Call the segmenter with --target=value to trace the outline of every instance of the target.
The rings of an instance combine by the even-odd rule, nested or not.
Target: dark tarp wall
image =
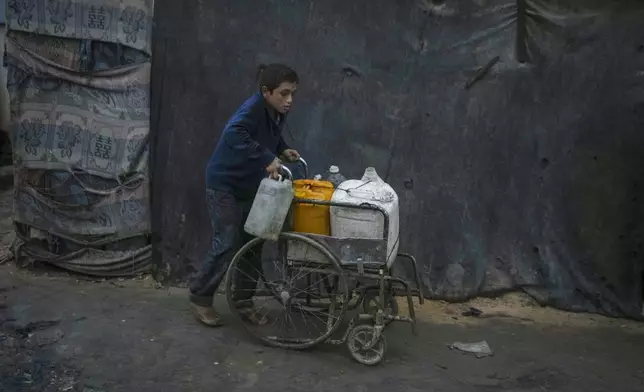
[[[421,1],[358,0],[348,1],[158,1],[156,5],[155,57],[152,76],[153,178],[153,229],[156,234],[156,255],[163,278],[184,279],[197,267],[209,241],[210,229],[204,202],[204,168],[227,118],[254,89],[256,65],[277,60],[294,65],[303,79],[289,124],[292,145],[299,149],[317,173],[334,163],[349,177],[358,177],[371,164],[398,192],[401,199],[401,249],[416,255],[421,263],[425,288],[430,297],[453,300],[523,288],[543,303],[570,310],[598,312],[616,316],[640,317],[642,311],[644,187],[641,171],[644,163],[644,6],[609,1],[612,8],[590,2],[563,2],[475,0],[447,1],[440,6]]]

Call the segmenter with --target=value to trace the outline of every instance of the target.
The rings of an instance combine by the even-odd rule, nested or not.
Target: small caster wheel
[[[352,356],[358,363],[369,366],[374,366],[380,363],[383,359],[386,352],[387,346],[385,337],[382,333],[372,348],[365,348],[371,341],[375,332],[374,327],[370,325],[356,325],[350,332],[347,338],[347,346]]]
[[[369,290],[365,295],[363,302],[363,309],[366,314],[369,314],[375,317],[376,313],[380,308],[380,302],[379,293],[374,290]],[[387,306],[383,308],[384,316],[397,316],[399,311],[398,304],[394,295],[386,295],[386,300]],[[389,319],[385,319],[384,323],[386,325],[390,324],[393,320]]]

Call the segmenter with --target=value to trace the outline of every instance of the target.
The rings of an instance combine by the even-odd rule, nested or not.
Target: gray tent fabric
[[[8,68],[8,88],[11,99],[12,139],[15,186],[14,215],[18,240],[15,249],[18,260],[47,262],[69,270],[97,276],[130,276],[149,271],[151,263],[148,157],[150,60],[152,5],[147,0],[133,0],[117,2],[97,1],[9,1],[9,18],[5,57]]]
[[[644,161],[644,5],[636,2],[546,1],[537,0],[373,1],[248,1],[176,2],[156,1],[152,107],[153,146],[152,169],[153,205],[152,223],[159,274],[171,280],[185,280],[197,267],[209,241],[210,230],[204,207],[204,168],[228,116],[256,89],[254,77],[257,64],[278,61],[294,65],[303,80],[287,128],[293,136],[287,142],[299,149],[316,173],[335,163],[347,177],[359,177],[367,166],[373,166],[398,192],[401,202],[401,249],[418,257],[425,291],[430,298],[456,301],[513,290],[525,290],[544,304],[574,311],[597,312],[612,316],[641,317],[643,292],[643,183],[640,171]]]

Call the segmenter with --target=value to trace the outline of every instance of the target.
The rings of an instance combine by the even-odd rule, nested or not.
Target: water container
[[[399,243],[399,205],[398,196],[391,186],[384,182],[377,174],[375,169],[371,167],[366,170],[361,180],[349,180],[342,183],[335,191],[332,198],[332,202],[340,202],[355,205],[366,203],[377,205],[385,209],[389,215],[389,223],[387,253],[387,263],[390,267],[396,259]],[[359,238],[382,239],[384,230],[384,219],[382,213],[376,211],[334,206],[330,208],[331,218],[331,235],[340,238]]]
[[[244,230],[251,235],[269,240],[277,240],[282,230],[284,223],[289,211],[294,195],[292,182],[288,179],[280,180],[265,178],[261,182],[258,190],[256,194],[249,214],[244,226]]]
[[[332,183],[336,189],[342,182],[343,182],[347,180],[340,172],[338,167],[334,165],[333,165],[331,166],[330,166],[328,171],[326,174],[326,180]]]
[[[329,206],[295,203],[293,209],[293,229],[297,232],[325,235],[330,235],[330,217]],[[295,188],[295,198],[330,201],[334,192],[334,188],[333,184],[327,181],[321,181],[305,179],[306,180],[297,180],[294,182]]]

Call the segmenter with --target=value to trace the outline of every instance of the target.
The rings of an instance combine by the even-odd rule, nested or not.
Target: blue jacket
[[[206,168],[206,184],[209,189],[228,191],[240,199],[253,198],[262,179],[268,176],[265,170],[277,156],[290,147],[283,140],[281,133],[285,120],[285,116],[280,114],[277,122],[273,120],[269,113],[262,95],[258,92],[252,96],[235,112],[226,125]]]

